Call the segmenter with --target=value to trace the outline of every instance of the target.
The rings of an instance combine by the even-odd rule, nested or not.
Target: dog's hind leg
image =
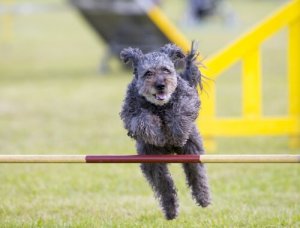
[[[210,196],[205,167],[201,164],[183,164],[184,169],[189,187],[191,188],[192,194],[193,197],[200,206],[205,207],[209,205],[211,201]]]
[[[200,206],[205,207],[209,205],[211,201],[208,181],[206,173],[206,170],[203,164],[191,163],[184,163],[183,166],[185,173],[187,181],[188,186],[191,188],[191,192],[193,197]],[[204,153],[203,149],[202,148],[202,144],[199,136],[197,135],[196,135],[198,139],[196,141],[194,140],[188,140],[182,151],[183,154],[200,154]]]
[[[155,195],[159,200],[162,208],[167,219],[174,219],[178,214],[178,205],[176,189],[166,164],[158,163],[154,164],[144,163],[141,166],[142,171],[155,193]]]

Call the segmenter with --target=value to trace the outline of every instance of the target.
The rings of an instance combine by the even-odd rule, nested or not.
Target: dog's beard
[[[161,106],[167,104],[171,98],[171,96],[172,94],[164,92],[158,92],[155,90],[151,93],[143,94],[147,101],[156,105]]]
[[[154,105],[162,106],[168,103],[170,100],[174,91],[175,91],[176,87],[174,86],[170,86],[168,87],[162,91],[159,91],[157,90],[153,87],[147,88],[149,89],[141,88],[141,90],[139,92],[145,99],[151,103],[156,104]]]

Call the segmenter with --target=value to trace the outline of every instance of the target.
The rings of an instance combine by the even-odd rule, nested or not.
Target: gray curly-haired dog
[[[201,138],[197,130],[194,122],[197,117],[200,106],[200,101],[196,87],[201,84],[201,74],[195,63],[197,53],[193,45],[189,53],[186,56],[181,49],[172,44],[167,44],[158,51],[145,54],[140,50],[136,48],[127,48],[122,51],[120,55],[122,60],[126,63],[130,62],[133,64],[134,78],[128,87],[126,97],[120,114],[126,128],[129,136],[135,139],[137,150],[139,155],[168,154],[203,154],[204,151]],[[174,219],[178,213],[178,202],[176,190],[173,181],[166,164],[162,163],[148,164],[141,164],[141,168],[143,173],[152,187],[156,196],[159,200],[162,208],[167,219]],[[205,207],[210,204],[210,196],[208,183],[205,169],[203,164],[185,163],[183,166],[186,176],[188,185],[191,189],[192,195],[195,200],[200,206]],[[184,70],[179,74],[175,67],[179,62],[184,64]]]

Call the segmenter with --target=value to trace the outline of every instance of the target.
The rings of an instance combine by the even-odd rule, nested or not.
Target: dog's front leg
[[[166,114],[165,121],[166,125],[168,128],[171,135],[172,143],[175,146],[181,147],[185,145],[189,137],[193,127],[195,119],[197,118],[200,104],[198,98],[192,97],[186,97],[181,99],[178,103],[173,106],[173,110],[170,112]]]
[[[174,117],[171,122],[172,123],[168,123],[171,136],[172,144],[175,146],[181,147],[185,145],[191,131],[192,124],[190,124],[188,118],[186,118],[178,116],[174,116]]]
[[[139,115],[132,117],[130,124],[130,128],[129,131],[132,135],[133,137],[143,141],[146,143],[161,147],[165,145],[166,141],[165,136],[162,129],[162,122],[159,116],[150,113],[146,110],[142,109],[142,110],[139,114]]]

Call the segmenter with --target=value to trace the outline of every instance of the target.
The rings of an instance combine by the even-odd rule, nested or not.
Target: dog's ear
[[[133,48],[129,47],[122,50],[120,54],[120,57],[123,61],[126,64],[130,62],[132,62],[133,66],[135,67],[138,63],[139,59],[141,58],[143,54],[141,50],[137,48]]]
[[[172,61],[175,62],[176,62],[183,59],[184,57],[185,59],[185,54],[183,52],[179,47],[174,44],[166,44],[166,45],[161,48],[160,47],[160,52],[167,54]]]

